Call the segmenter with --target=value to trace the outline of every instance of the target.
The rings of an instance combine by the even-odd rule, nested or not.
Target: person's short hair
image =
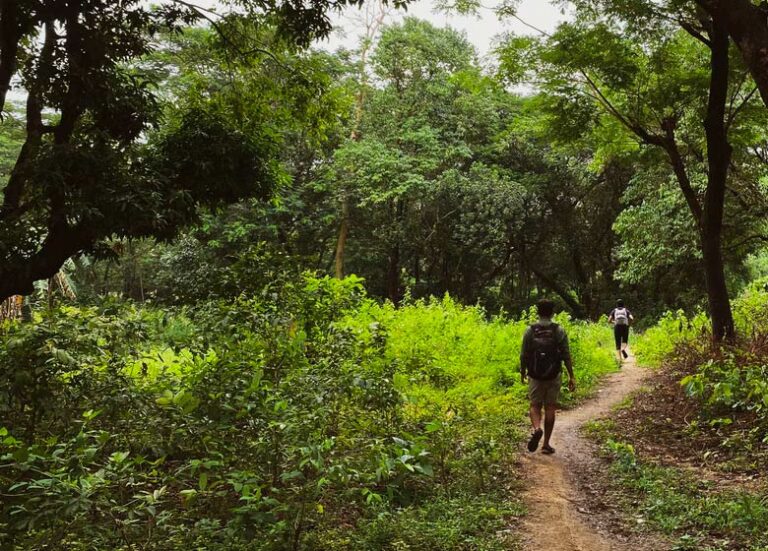
[[[547,299],[541,299],[536,303],[537,312],[540,317],[551,318],[554,313],[554,309],[555,305],[551,300]]]
[[[624,307],[624,301],[622,299],[618,299],[616,302],[617,307]]]

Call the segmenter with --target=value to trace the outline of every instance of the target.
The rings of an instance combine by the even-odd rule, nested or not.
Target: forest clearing
[[[764,4],[747,0],[504,0],[451,2],[406,0],[0,0],[0,549],[75,551],[277,551],[768,550],[768,17]]]

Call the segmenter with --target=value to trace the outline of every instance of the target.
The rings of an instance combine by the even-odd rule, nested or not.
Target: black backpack
[[[528,362],[527,368],[528,376],[533,379],[542,380],[551,380],[556,378],[560,374],[562,367],[562,359],[558,342],[559,326],[554,323],[545,325],[539,324],[535,324],[531,326],[532,332],[532,350]]]

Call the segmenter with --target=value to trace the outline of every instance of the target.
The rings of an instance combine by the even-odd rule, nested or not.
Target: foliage
[[[450,549],[500,549],[494,529],[521,510],[501,488],[510,483],[510,461],[525,418],[525,389],[518,383],[517,358],[525,321],[486,320],[481,308],[460,306],[451,299],[412,302],[400,309],[368,300],[357,278],[342,280],[307,278],[277,283],[258,297],[207,303],[185,313],[170,314],[117,302],[86,308],[65,307],[40,315],[31,323],[6,322],[4,345],[0,351],[2,425],[0,539],[4,546],[126,549],[139,544],[162,550],[198,545],[213,549],[388,548],[396,542]],[[587,394],[598,376],[614,368],[608,328],[573,322],[560,318],[570,335],[581,395]]]
[[[709,322],[705,314],[699,313],[689,317],[682,310],[666,312],[656,324],[646,329],[639,337],[633,347],[641,363],[651,367],[660,367],[679,347],[683,350],[687,347],[694,347],[698,342],[704,346],[708,343]]]
[[[270,281],[309,268],[330,273],[343,224],[349,229],[344,252],[344,271],[365,277],[370,294],[398,301],[407,293],[416,298],[448,293],[465,304],[481,303],[492,313],[520,310],[548,291],[576,317],[597,319],[620,296],[650,321],[668,307],[690,307],[701,303],[703,283],[695,237],[678,193],[671,189],[663,159],[639,148],[616,122],[605,116],[589,138],[566,136],[564,123],[553,120],[550,92],[520,98],[505,89],[501,79],[482,68],[471,45],[457,32],[408,17],[401,23],[384,28],[370,55],[371,77],[363,78],[347,53],[296,52],[274,37],[269,29],[234,20],[224,28],[250,56],[232,60],[228,45],[209,29],[186,29],[182,35],[162,34],[159,48],[141,60],[141,69],[162,85],[161,103],[172,115],[196,105],[250,120],[241,133],[260,144],[269,136],[277,171],[273,201],[244,200],[215,212],[197,211],[198,226],[171,244],[133,240],[110,240],[101,252],[121,258],[120,268],[101,262],[75,276],[87,298],[116,292],[137,300],[148,298],[178,304],[255,292]],[[742,276],[739,262],[758,240],[750,240],[729,255],[735,281]],[[504,48],[502,57],[524,47],[539,55],[533,39]],[[358,111],[357,91],[365,97]]]
[[[755,414],[755,421],[751,435],[752,439],[768,441],[768,385],[765,380],[768,372],[762,363],[744,365],[732,356],[719,361],[711,360],[700,367],[697,373],[685,377],[681,382],[689,397],[702,403],[702,416],[712,424],[731,424],[733,415],[739,412],[751,412]]]
[[[768,520],[768,508],[762,495],[742,490],[720,489],[714,484],[681,470],[667,468],[644,462],[637,457],[634,448],[625,442],[607,439],[602,450],[613,460],[611,471],[623,485],[632,490],[639,498],[632,507],[635,518],[640,522],[648,522],[651,527],[679,537],[675,549],[702,549],[704,544],[714,544],[709,549],[721,548],[717,544],[748,550],[764,549],[768,542],[764,528]]]
[[[320,133],[336,113],[323,110],[323,83],[280,61],[280,56],[329,33],[331,27],[325,12],[358,2],[225,2],[222,15],[186,2],[162,2],[153,7],[137,0],[118,3],[94,0],[85,4],[63,4],[53,9],[44,2],[28,0],[3,6],[0,66],[0,103],[4,109],[9,89],[18,86],[27,93],[24,136],[9,176],[3,180],[0,214],[0,297],[33,292],[33,282],[53,276],[68,258],[84,252],[104,252],[104,241],[114,238],[169,237],[198,220],[199,211],[248,198],[268,198],[285,177],[278,156],[291,116]],[[189,33],[209,45],[196,68],[201,75],[182,74],[182,96],[160,91],[165,73],[153,64],[164,44],[160,30],[172,36],[204,20],[216,31]],[[275,66],[285,72],[279,78]]]

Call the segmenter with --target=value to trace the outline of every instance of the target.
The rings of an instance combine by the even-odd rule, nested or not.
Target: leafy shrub
[[[488,319],[480,308],[460,306],[449,299],[414,302],[399,309],[367,299],[360,279],[307,278],[269,287],[263,295],[207,303],[192,310],[170,313],[116,302],[85,308],[61,308],[30,323],[6,325],[0,359],[3,424],[0,434],[0,543],[3,548],[130,549],[142,546],[158,550],[186,548],[274,550],[346,548],[404,545],[411,548],[498,549],[501,541],[494,532],[510,513],[509,496],[494,492],[510,475],[510,462],[525,416],[525,391],[517,376],[519,348],[526,320]],[[560,318],[570,335],[577,374],[585,394],[597,376],[615,368],[607,329]]]
[[[725,411],[739,410],[744,411],[753,411],[762,417],[768,410],[768,366],[761,364],[738,365],[735,358],[731,356],[719,361],[710,360],[700,367],[698,373],[686,376],[681,382],[689,396],[700,400],[709,407]]]
[[[677,348],[696,347],[698,343],[702,345],[708,344],[710,327],[706,315],[701,312],[689,317],[682,311],[666,312],[657,324],[645,330],[633,347],[639,359],[645,366],[658,367],[674,353]]]
[[[602,450],[613,459],[612,470],[622,484],[632,489],[641,498],[632,505],[633,515],[642,520],[647,520],[652,527],[681,538],[681,545],[686,542],[712,541],[712,535],[718,536],[736,544],[737,549],[763,550],[768,543],[768,535],[764,529],[768,524],[768,503],[763,495],[741,490],[723,490],[689,472],[663,467],[642,461],[636,456],[634,448],[628,443],[608,439]]]
[[[754,282],[745,289],[733,303],[734,322],[738,333],[744,338],[754,338],[768,332],[768,279],[763,279]]]

